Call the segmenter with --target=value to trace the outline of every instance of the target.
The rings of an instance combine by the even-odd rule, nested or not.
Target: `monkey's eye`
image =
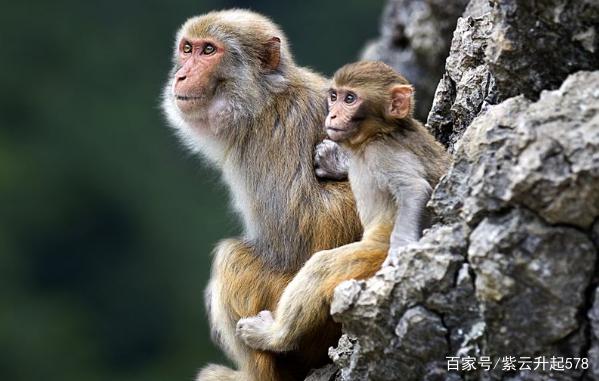
[[[356,95],[352,93],[349,93],[345,96],[344,101],[345,103],[350,104],[354,103],[356,99]]]
[[[207,43],[204,47],[202,51],[203,54],[208,55],[213,54],[216,50],[215,46],[209,43]]]
[[[192,49],[192,45],[188,42],[185,42],[182,50],[183,50],[184,53],[191,53]]]
[[[337,100],[337,96],[336,91],[335,93],[334,91],[330,93],[330,98],[331,102],[335,102]]]

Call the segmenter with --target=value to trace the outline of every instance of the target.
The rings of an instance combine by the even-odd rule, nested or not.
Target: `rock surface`
[[[344,282],[337,288],[331,309],[334,319],[342,323],[345,334],[337,347],[329,352],[338,369],[329,368],[328,380],[599,380],[599,272],[597,267],[599,239],[599,44],[595,31],[599,29],[599,1],[525,0],[484,1],[472,0],[456,27],[444,77],[438,86],[428,125],[454,154],[453,166],[434,191],[429,205],[436,214],[436,223],[417,243],[399,249],[385,266],[372,279]],[[587,358],[588,368],[542,370],[511,369],[505,365],[508,356]],[[470,356],[478,360],[473,370],[448,370],[448,357],[464,359]],[[491,362],[488,370],[479,362],[487,357]]]
[[[504,1],[490,0],[471,0],[463,17],[458,21],[444,75],[436,91],[432,109],[429,115],[427,124],[436,137],[452,150],[454,145],[474,118],[489,104],[496,104],[510,97],[522,94],[534,100],[542,90],[557,88],[568,75],[580,70],[590,70],[599,67],[599,5],[596,0],[510,0]]]
[[[587,316],[589,318],[591,327],[591,341],[592,345],[589,351],[589,355],[590,359],[596,360],[591,364],[589,371],[589,378],[593,380],[599,380],[599,361],[597,361],[599,358],[599,289],[595,289],[593,293],[593,302],[592,307]]]
[[[597,336],[593,336],[594,348],[587,354],[591,338],[584,317],[591,303],[586,291],[595,284],[597,248],[590,227],[599,214],[599,72],[578,72],[567,79],[558,91],[543,92],[536,103],[520,96],[491,107],[472,121],[456,148],[454,166],[435,191],[431,203],[440,220],[418,243],[400,249],[389,265],[369,280],[344,282],[337,289],[331,311],[349,336],[357,338],[352,351],[336,357],[340,380],[396,380],[399,374],[402,380],[503,378],[526,379],[557,377],[561,379],[579,379],[581,371],[505,374],[501,371],[448,373],[446,356],[488,356],[496,360],[503,356],[554,356],[577,357],[598,356]],[[592,328],[599,331],[597,306],[588,312]]]
[[[416,105],[416,115],[421,120],[426,120],[438,82],[444,71],[445,61],[451,42],[451,37],[458,18],[463,12],[468,1],[464,0],[390,0],[385,9],[381,26],[381,37],[367,46],[362,55],[362,59],[381,60],[392,66],[414,84],[418,101]]]

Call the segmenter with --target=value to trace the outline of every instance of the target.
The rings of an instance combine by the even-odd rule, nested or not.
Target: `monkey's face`
[[[268,103],[269,98],[275,90],[280,92],[287,82],[283,77],[286,66],[280,64],[288,61],[288,48],[282,37],[282,32],[269,20],[260,15],[245,10],[231,10],[210,13],[187,20],[178,32],[174,55],[174,67],[165,90],[163,106],[171,123],[184,130],[223,135],[227,127],[238,125],[236,118],[240,119],[260,112]]]
[[[211,100],[217,81],[216,71],[222,59],[225,49],[224,45],[215,39],[209,38],[193,38],[184,35],[179,42],[176,60],[177,64],[176,69],[172,81],[172,94],[175,100],[175,104],[182,114],[188,115],[206,107],[207,102]]]
[[[346,88],[336,88],[334,87],[329,90],[328,99],[328,114],[326,118],[325,125],[327,134],[332,141],[341,142],[351,138],[358,132],[360,124],[364,119],[361,110],[363,104],[363,100],[356,91]]]

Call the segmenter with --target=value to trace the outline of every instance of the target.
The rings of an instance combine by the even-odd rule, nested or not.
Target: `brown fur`
[[[225,46],[226,51],[209,82],[214,84],[214,93],[206,95],[206,103],[196,113],[182,114],[177,110],[169,85],[165,89],[164,108],[176,131],[190,148],[203,154],[220,169],[231,191],[234,207],[243,220],[244,232],[242,237],[221,242],[216,249],[207,299],[213,335],[237,366],[239,371],[212,365],[199,372],[198,381],[225,380],[260,381],[302,380],[310,369],[326,363],[328,346],[333,345],[339,335],[339,328],[329,320],[324,323],[326,331],[306,331],[299,339],[297,350],[282,354],[252,350],[234,336],[235,325],[240,318],[254,315],[265,309],[274,309],[286,285],[314,252],[339,246],[360,238],[361,228],[348,183],[321,183],[313,176],[313,148],[324,136],[322,129],[325,113],[322,97],[325,81],[323,77],[295,65],[282,31],[266,17],[247,11],[233,10],[212,13],[188,20],[179,31],[178,38],[212,38]],[[176,52],[174,72],[179,68]],[[279,53],[271,49],[278,44]]]
[[[413,103],[411,87],[403,87],[399,98],[394,98],[398,86],[409,85],[405,79],[383,63],[361,62],[341,68],[334,77],[331,93],[344,95],[329,101],[331,112],[327,118],[327,129],[333,129],[332,134],[350,153],[349,179],[357,200],[358,210],[365,230],[361,241],[314,254],[291,281],[283,293],[273,315],[265,310],[257,316],[243,319],[237,324],[237,333],[252,347],[275,351],[287,351],[295,347],[304,333],[316,330],[322,332],[336,286],[345,280],[369,278],[379,269],[392,245],[400,246],[419,239],[422,227],[425,205],[433,188],[447,169],[450,162],[448,155],[423,126],[411,117]],[[357,100],[340,104],[350,92],[357,94]],[[394,101],[401,112],[394,114],[391,106]]]

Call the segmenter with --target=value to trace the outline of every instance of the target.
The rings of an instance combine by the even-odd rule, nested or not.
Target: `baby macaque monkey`
[[[348,153],[348,174],[351,186],[357,201],[358,210],[364,227],[392,219],[393,229],[390,241],[392,249],[418,240],[424,228],[429,225],[430,219],[425,207],[434,188],[451,163],[451,159],[441,144],[437,142],[425,127],[412,116],[414,105],[413,88],[406,79],[382,62],[364,61],[344,66],[336,72],[328,99],[329,112],[325,123],[328,136]],[[339,157],[334,148],[328,148]],[[328,158],[324,152],[323,159]]]
[[[450,164],[450,158],[444,149],[422,125],[412,117],[414,105],[412,85],[385,63],[364,61],[347,65],[337,71],[328,94],[328,114],[325,124],[329,138],[341,146],[349,157],[349,178],[364,231],[361,241],[316,253],[306,263],[286,288],[273,315],[268,311],[261,312],[258,316],[241,319],[237,326],[237,334],[248,345],[257,349],[272,351],[286,351],[294,348],[304,333],[321,330],[328,315],[335,287],[342,281],[370,277],[378,270],[385,259],[390,247],[396,248],[418,240],[424,227],[429,223],[425,207],[432,191]],[[316,156],[317,160],[330,161],[329,155],[339,155],[338,148],[329,141],[320,146]],[[325,163],[315,163],[322,177],[330,166]],[[337,169],[333,168],[333,177],[338,176]]]

